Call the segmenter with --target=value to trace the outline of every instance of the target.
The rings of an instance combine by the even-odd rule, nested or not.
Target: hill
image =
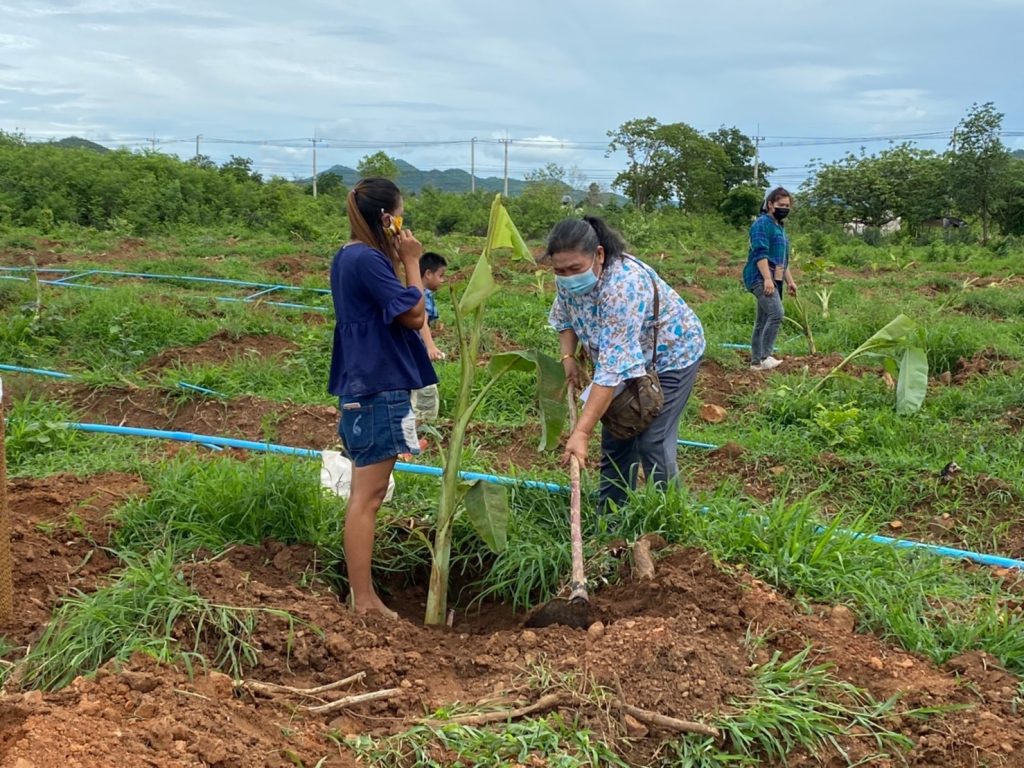
[[[83,149],[103,153],[110,152],[109,148],[103,146],[94,142],[81,138],[72,136],[52,142],[56,146],[75,149]]]
[[[428,170],[421,170],[400,158],[396,163],[399,169],[399,177],[396,182],[402,190],[415,194],[427,187],[432,187],[440,191],[453,192],[468,192],[471,187],[471,175],[462,169]],[[341,165],[336,165],[327,169],[324,173],[333,173],[341,177],[346,186],[351,187],[360,179],[360,175],[356,169]],[[483,191],[494,192],[502,192],[504,188],[504,179],[497,177],[476,178],[476,188]],[[526,181],[509,178],[509,195],[518,195],[525,189]]]

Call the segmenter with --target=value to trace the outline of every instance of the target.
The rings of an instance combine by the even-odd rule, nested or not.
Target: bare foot
[[[350,593],[348,602],[350,607],[356,613],[360,615],[365,615],[371,613],[376,613],[390,620],[397,620],[399,617],[397,613],[387,607],[379,597],[375,594],[367,600],[356,603],[354,596]]]

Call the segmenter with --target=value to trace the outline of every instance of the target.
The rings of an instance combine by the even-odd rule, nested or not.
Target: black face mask
[[[790,212],[790,208],[782,208],[776,207],[773,211],[773,216],[777,222],[781,222],[788,216]]]

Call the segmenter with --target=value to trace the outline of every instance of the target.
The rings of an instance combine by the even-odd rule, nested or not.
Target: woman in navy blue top
[[[795,296],[798,289],[789,270],[789,245],[783,223],[790,211],[792,199],[790,193],[779,186],[768,194],[760,216],[750,227],[750,247],[743,273],[744,285],[756,298],[756,318],[752,336],[751,369],[759,371],[772,370],[782,362],[773,356],[774,346],[784,315],[782,299],[783,281]]]
[[[330,279],[336,321],[328,391],[339,397],[339,433],[354,466],[344,533],[344,551],[353,608],[360,613],[374,611],[395,618],[376,593],[370,576],[376,516],[386,494],[391,473],[399,453],[420,453],[409,392],[438,382],[419,332],[426,320],[422,279],[418,263],[424,249],[408,229],[402,229],[403,201],[398,187],[387,179],[373,178],[361,180],[347,196],[347,212],[352,238],[333,258]],[[405,281],[399,279],[398,268],[404,271]]]

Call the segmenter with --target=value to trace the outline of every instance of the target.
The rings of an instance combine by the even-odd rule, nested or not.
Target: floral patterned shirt
[[[574,295],[559,289],[549,315],[549,322],[557,332],[573,329],[594,363],[594,383],[602,386],[615,387],[625,380],[643,375],[653,357],[654,301],[654,280],[657,281],[659,297],[658,344],[657,369],[659,373],[685,368],[699,360],[705,351],[704,333],[700,320],[680,296],[649,266],[629,256],[612,261],[606,266],[596,287],[586,295]]]

